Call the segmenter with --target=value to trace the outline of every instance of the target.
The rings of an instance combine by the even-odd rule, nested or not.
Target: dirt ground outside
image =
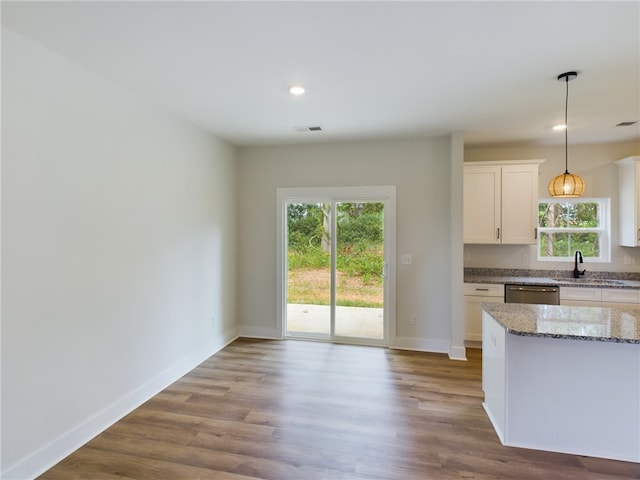
[[[330,300],[330,269],[296,269],[288,272],[288,303],[299,304],[328,305]],[[383,284],[374,281],[365,283],[360,277],[337,272],[337,301],[338,305],[378,308],[383,306]]]

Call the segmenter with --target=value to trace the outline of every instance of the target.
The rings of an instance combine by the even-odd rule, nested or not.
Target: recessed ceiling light
[[[305,88],[301,85],[293,85],[289,86],[289,93],[297,96],[301,95],[305,93]]]
[[[552,127],[553,130],[558,131],[563,130],[567,128],[567,125],[563,124],[559,124]]]

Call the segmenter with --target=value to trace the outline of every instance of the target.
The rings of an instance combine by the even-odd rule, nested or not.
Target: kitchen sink
[[[599,285],[608,286],[606,285],[615,286],[622,286],[626,284],[622,281],[616,280],[601,279],[591,278],[557,278],[553,279],[559,282],[566,283],[584,284],[593,285]]]

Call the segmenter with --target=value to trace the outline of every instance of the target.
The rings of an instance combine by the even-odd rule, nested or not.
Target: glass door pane
[[[287,203],[287,290],[286,335],[291,336],[331,338],[331,238],[330,234],[331,218],[331,203]]]
[[[337,202],[335,206],[335,227],[336,231],[334,280],[335,284],[335,309],[334,336],[355,338],[384,339],[383,303],[384,293],[384,202]]]

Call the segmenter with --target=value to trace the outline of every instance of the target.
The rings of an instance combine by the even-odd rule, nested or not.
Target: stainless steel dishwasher
[[[560,300],[559,295],[560,287],[556,286],[534,285],[525,285],[505,284],[505,303],[518,303],[537,304],[560,305]]]

